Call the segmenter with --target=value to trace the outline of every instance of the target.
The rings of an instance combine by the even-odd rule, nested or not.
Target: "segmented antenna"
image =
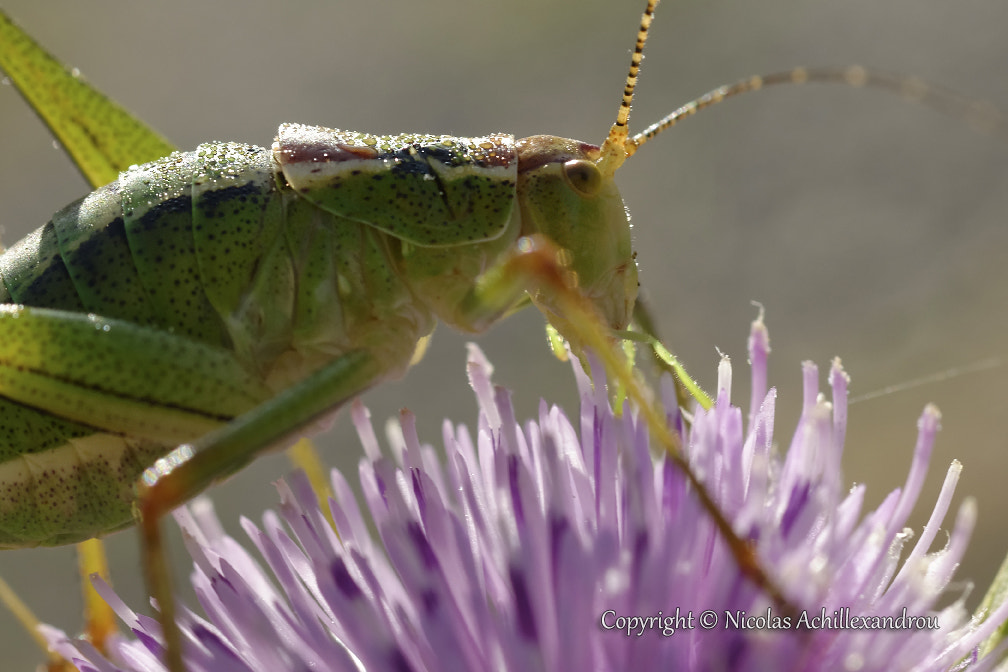
[[[628,146],[629,129],[628,124],[629,116],[643,56],[643,51],[650,27],[654,17],[654,12],[659,0],[648,0],[647,6],[642,16],[632,57],[616,121],[611,128],[608,135],[601,148],[601,155],[597,165],[604,176],[611,177],[620,166],[635,150]]]
[[[950,89],[931,84],[918,77],[869,70],[859,65],[841,67],[799,68],[740,80],[714,89],[680,107],[634,136],[630,138],[628,122],[643,55],[643,51],[659,0],[649,0],[642,16],[617,118],[601,148],[597,165],[603,175],[611,177],[627,158],[633,155],[643,144],[680,121],[706,108],[738,95],[777,85],[797,85],[809,83],[833,83],[858,88],[870,87],[893,93],[905,100],[923,105],[945,114],[962,119],[979,131],[1008,137],[1008,120],[1000,110],[989,102],[968,98]]]
[[[843,67],[801,68],[744,79],[715,89],[684,105],[625,141],[626,157],[630,156],[643,144],[668,128],[706,108],[738,95],[776,85],[797,85],[809,83],[836,83],[858,88],[870,87],[893,93],[905,100],[926,106],[948,115],[961,118],[979,131],[1008,136],[1008,122],[1003,114],[991,103],[962,96],[953,90],[931,84],[917,77],[870,70],[857,65]]]

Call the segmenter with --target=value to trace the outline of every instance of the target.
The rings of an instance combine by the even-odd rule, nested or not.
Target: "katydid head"
[[[628,118],[645,42],[658,0],[649,0],[641,24],[617,119],[602,147],[555,136],[533,136],[517,141],[519,203],[523,235],[542,234],[559,247],[563,258],[559,260],[567,269],[576,288],[591,301],[609,326],[618,330],[628,326],[638,294],[638,272],[631,243],[629,217],[614,180],[616,170],[646,138],[629,137]],[[560,313],[547,297],[539,296],[532,299],[553,318]]]
[[[627,213],[612,176],[605,177],[596,165],[599,155],[599,147],[573,140],[551,136],[532,136],[517,141],[518,167],[517,189],[523,236],[542,234],[559,248],[561,258],[557,261],[569,271],[572,284],[592,302],[608,325],[615,329],[624,329],[629,322],[638,291],[637,269],[631,244],[630,227]],[[533,298],[541,308],[554,315],[560,312],[545,295]]]

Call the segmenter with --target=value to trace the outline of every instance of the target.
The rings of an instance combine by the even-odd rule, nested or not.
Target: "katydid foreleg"
[[[478,305],[504,305],[516,290],[523,289],[579,353],[593,352],[599,359],[610,379],[615,379],[635,403],[653,437],[685,477],[717,528],[743,573],[771,599],[782,612],[790,614],[797,611],[776,579],[763,568],[751,544],[738,535],[714,498],[694,471],[684,453],[681,437],[671,429],[663,412],[657,408],[646,387],[637,377],[631,362],[617,346],[618,340],[607,325],[598,305],[589,299],[577,284],[577,277],[565,262],[567,255],[550,239],[539,234],[522,239],[496,269],[477,286],[480,298]]]

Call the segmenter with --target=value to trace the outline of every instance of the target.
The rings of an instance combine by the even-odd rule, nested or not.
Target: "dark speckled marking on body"
[[[150,325],[158,324],[150,309],[149,301],[140,283],[127,238],[124,219],[120,216],[115,218],[73,247],[68,249],[64,246],[63,258],[83,304],[88,311],[112,317],[130,320],[139,324]]]
[[[162,327],[178,331],[206,344],[226,346],[229,341],[220,318],[207,299],[201,280],[191,228],[193,200],[188,194],[161,201],[132,221],[128,218],[125,227],[130,249],[142,284],[151,299],[154,314],[158,316]]]
[[[0,258],[0,276],[9,295],[13,302],[62,308],[69,310],[79,310],[83,308],[59,251],[54,223],[50,221],[41,228],[18,242]]]
[[[252,182],[248,182],[244,185],[238,186],[230,186],[218,189],[208,190],[202,193],[197,206],[203,213],[205,217],[210,218],[222,216],[227,217],[229,213],[225,212],[219,212],[220,209],[232,206],[235,201],[242,201],[261,202],[263,196],[261,188]]]
[[[469,279],[512,238],[517,163],[511,137],[468,139],[412,135],[381,137],[350,133],[362,143],[385,143],[382,152],[365,144],[302,144],[274,150],[230,143],[214,143],[125,171],[118,182],[76,203],[87,211],[57,219],[28,238],[23,255],[9,254],[0,259],[0,278],[12,301],[30,294],[33,303],[99,314],[139,324],[122,343],[101,332],[97,349],[86,345],[87,335],[39,336],[47,351],[39,354],[49,381],[69,381],[73,389],[54,387],[52,407],[7,385],[0,407],[13,422],[0,421],[0,481],[33,502],[22,509],[0,500],[0,543],[60,543],[129,523],[128,491],[136,472],[160,454],[162,446],[146,445],[117,464],[97,454],[87,464],[73,465],[67,441],[100,436],[101,432],[50,414],[71,417],[160,441],[164,437],[127,423],[103,425],[92,415],[74,414],[70,406],[105,399],[98,391],[166,411],[183,410],[208,421],[224,421],[247,410],[345,348],[373,348],[386,376],[402,373],[416,339],[433,329],[433,304],[443,305],[450,320]],[[68,522],[54,529],[37,506],[56,508],[54,484],[68,480]],[[44,452],[62,468],[39,476],[19,475],[21,455]],[[306,185],[279,170],[293,158],[305,174],[319,167],[311,161],[344,163]],[[31,368],[33,362],[16,354],[0,362],[0,379]],[[410,250],[410,269],[391,236],[438,248]],[[233,368],[214,373],[214,352]],[[92,368],[80,377],[68,372],[86,360]],[[16,403],[15,397],[49,409],[49,414]],[[108,484],[81,494],[86,480]],[[199,364],[182,365],[187,355],[195,356]],[[214,387],[224,380],[236,389]],[[16,345],[32,342],[22,334]]]

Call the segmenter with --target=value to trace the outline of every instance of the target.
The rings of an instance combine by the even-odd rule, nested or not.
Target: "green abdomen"
[[[268,149],[230,143],[214,143],[124,172],[119,180],[62,209],[46,224],[0,256],[0,303],[15,303],[121,319],[230,352],[243,368],[269,390],[278,390],[342,353],[376,337],[381,330],[396,329],[406,343],[431,329],[430,315],[414,306],[408,290],[398,278],[385,235],[368,226],[321,211],[276,182]],[[173,440],[156,441],[103,431],[0,397],[0,547],[65,544],[129,525],[134,485],[140,472],[177,443]],[[234,415],[234,403],[226,410],[206,409],[218,418]]]

